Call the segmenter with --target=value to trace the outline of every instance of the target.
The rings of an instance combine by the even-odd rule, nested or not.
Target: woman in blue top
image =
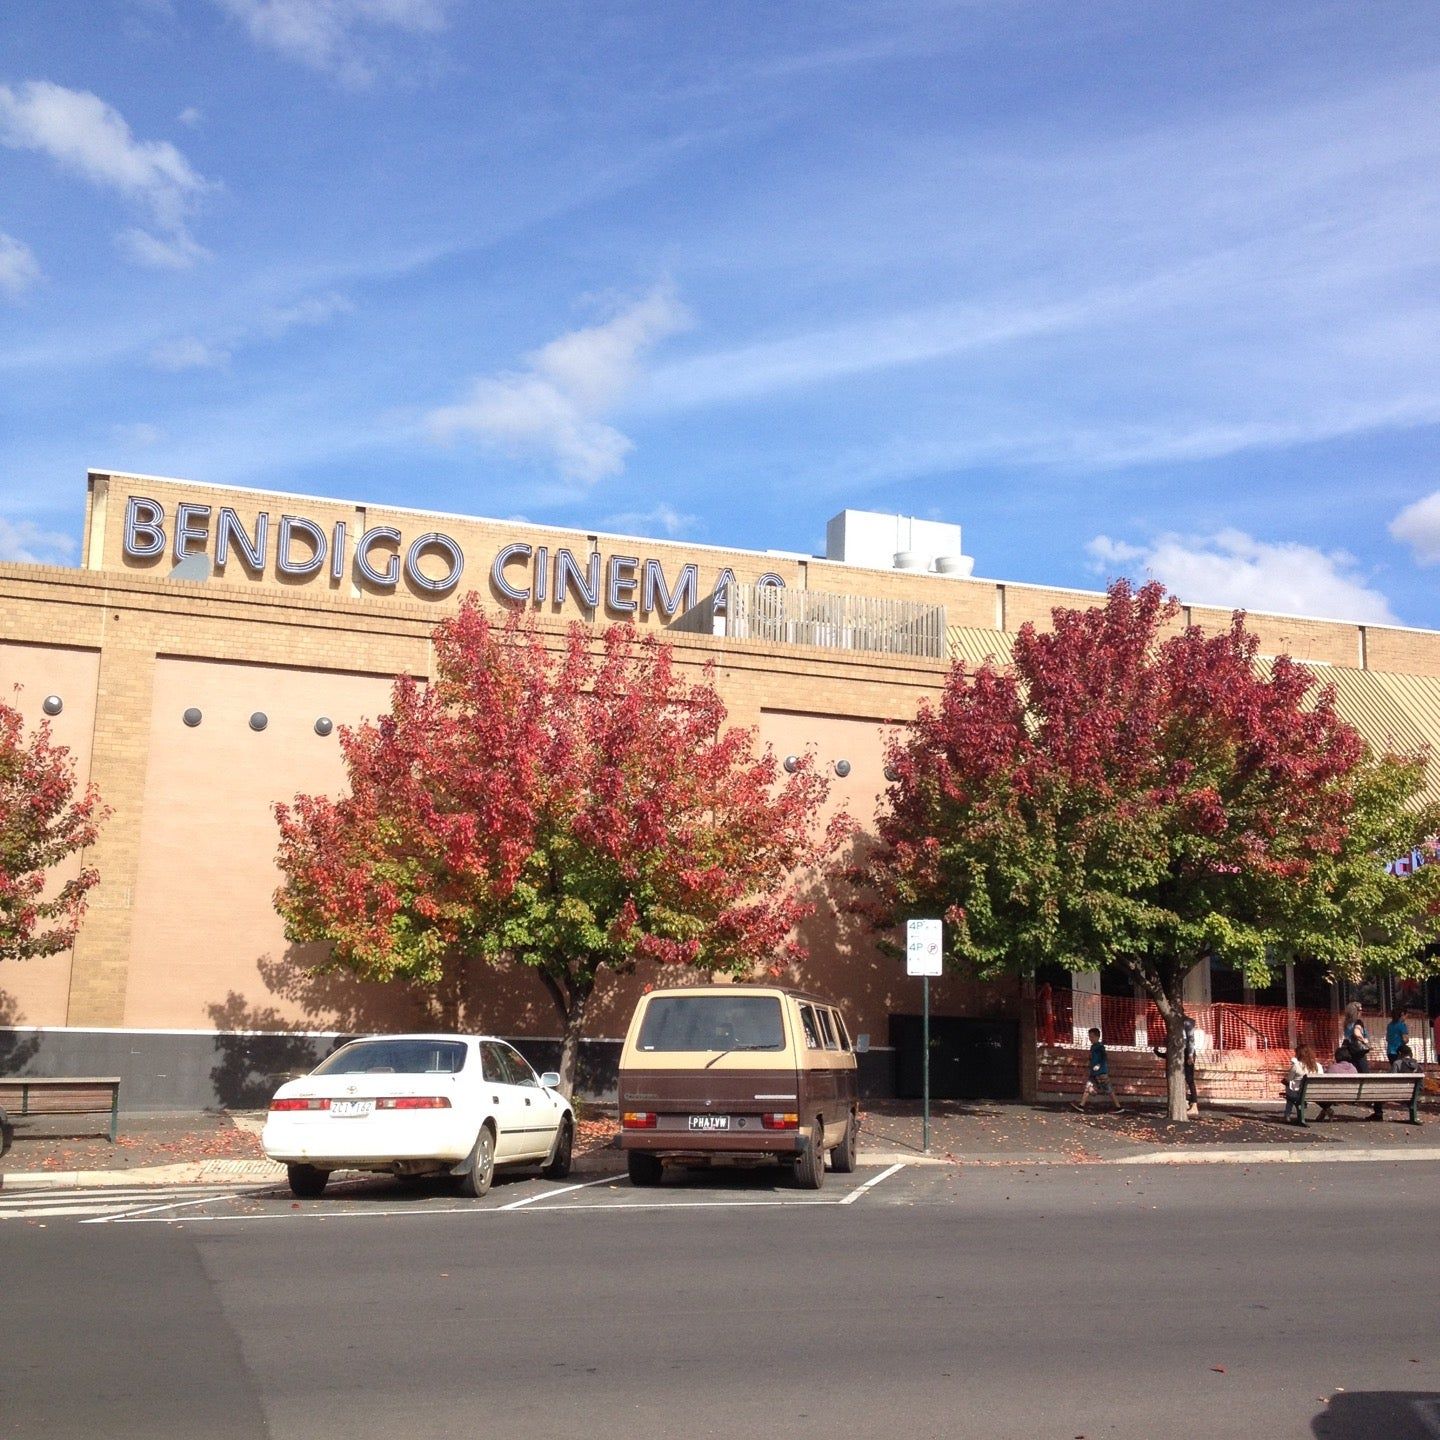
[[[1385,1044],[1387,1058],[1393,1070],[1402,1047],[1408,1046],[1408,1027],[1404,1018],[1404,1006],[1397,1005],[1393,1010],[1391,1019],[1386,1029]]]

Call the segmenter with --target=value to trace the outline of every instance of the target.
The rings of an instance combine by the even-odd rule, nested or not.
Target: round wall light
[[[884,775],[887,781],[894,783],[900,779],[900,773],[898,769],[892,765],[886,765],[884,768]]]
[[[57,716],[63,711],[63,699],[57,695],[52,694],[45,697],[42,703],[42,709],[47,716]]]
[[[199,708],[193,707],[189,707],[184,711],[182,716],[183,722],[187,727],[193,728],[199,726],[203,717],[202,712]]]
[[[330,735],[333,729],[333,722],[328,716],[321,716],[314,722],[314,730],[317,735],[322,737],[326,737]]]
[[[833,768],[836,775],[841,778],[847,777],[851,771],[851,765],[848,760],[842,759],[835,762]]]
[[[264,730],[268,723],[268,717],[264,712],[256,711],[251,714],[249,718],[249,725],[252,730],[258,732]]]
[[[792,754],[785,757],[783,763],[783,767],[786,772],[793,774],[799,769],[801,761],[798,756]]]

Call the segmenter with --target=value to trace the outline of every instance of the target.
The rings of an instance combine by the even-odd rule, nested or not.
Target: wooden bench
[[[119,1077],[13,1077],[0,1077],[0,1111],[8,1112],[10,1119],[57,1115],[109,1115],[108,1135],[113,1144],[118,1137],[118,1111]]]
[[[1424,1081],[1423,1073],[1374,1072],[1362,1074],[1308,1074],[1302,1077],[1297,1096],[1297,1117],[1292,1123],[1306,1126],[1306,1103],[1316,1103],[1327,1106],[1339,1103],[1365,1104],[1394,1103],[1408,1104],[1410,1108],[1410,1123],[1420,1124],[1419,1103]]]

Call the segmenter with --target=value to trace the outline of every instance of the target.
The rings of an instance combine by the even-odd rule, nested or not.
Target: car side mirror
[[[542,1087],[549,1089],[559,1089],[561,1082],[561,1077],[558,1072],[548,1071],[540,1075],[539,1082]]]
[[[861,1033],[856,1036],[854,1047],[856,1053],[861,1054],[868,1053],[870,1046],[870,1038],[868,1033]]]

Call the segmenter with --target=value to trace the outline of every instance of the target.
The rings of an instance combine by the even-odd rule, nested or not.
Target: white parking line
[[[582,1182],[528,1196],[499,1207],[504,1212],[518,1209],[592,1186],[608,1183],[621,1179],[620,1174],[603,1176],[588,1182]]]
[[[241,1191],[228,1190],[212,1192],[201,1197],[182,1201],[173,1201],[130,1209],[123,1209],[113,1214],[86,1220],[80,1223],[89,1224],[111,1223],[138,1216],[202,1205],[216,1200],[266,1194],[273,1187],[265,1186]]]
[[[842,1199],[839,1203],[843,1205],[853,1204],[864,1193],[898,1172],[905,1167],[903,1162],[893,1164],[883,1171],[867,1180],[858,1186]]]

